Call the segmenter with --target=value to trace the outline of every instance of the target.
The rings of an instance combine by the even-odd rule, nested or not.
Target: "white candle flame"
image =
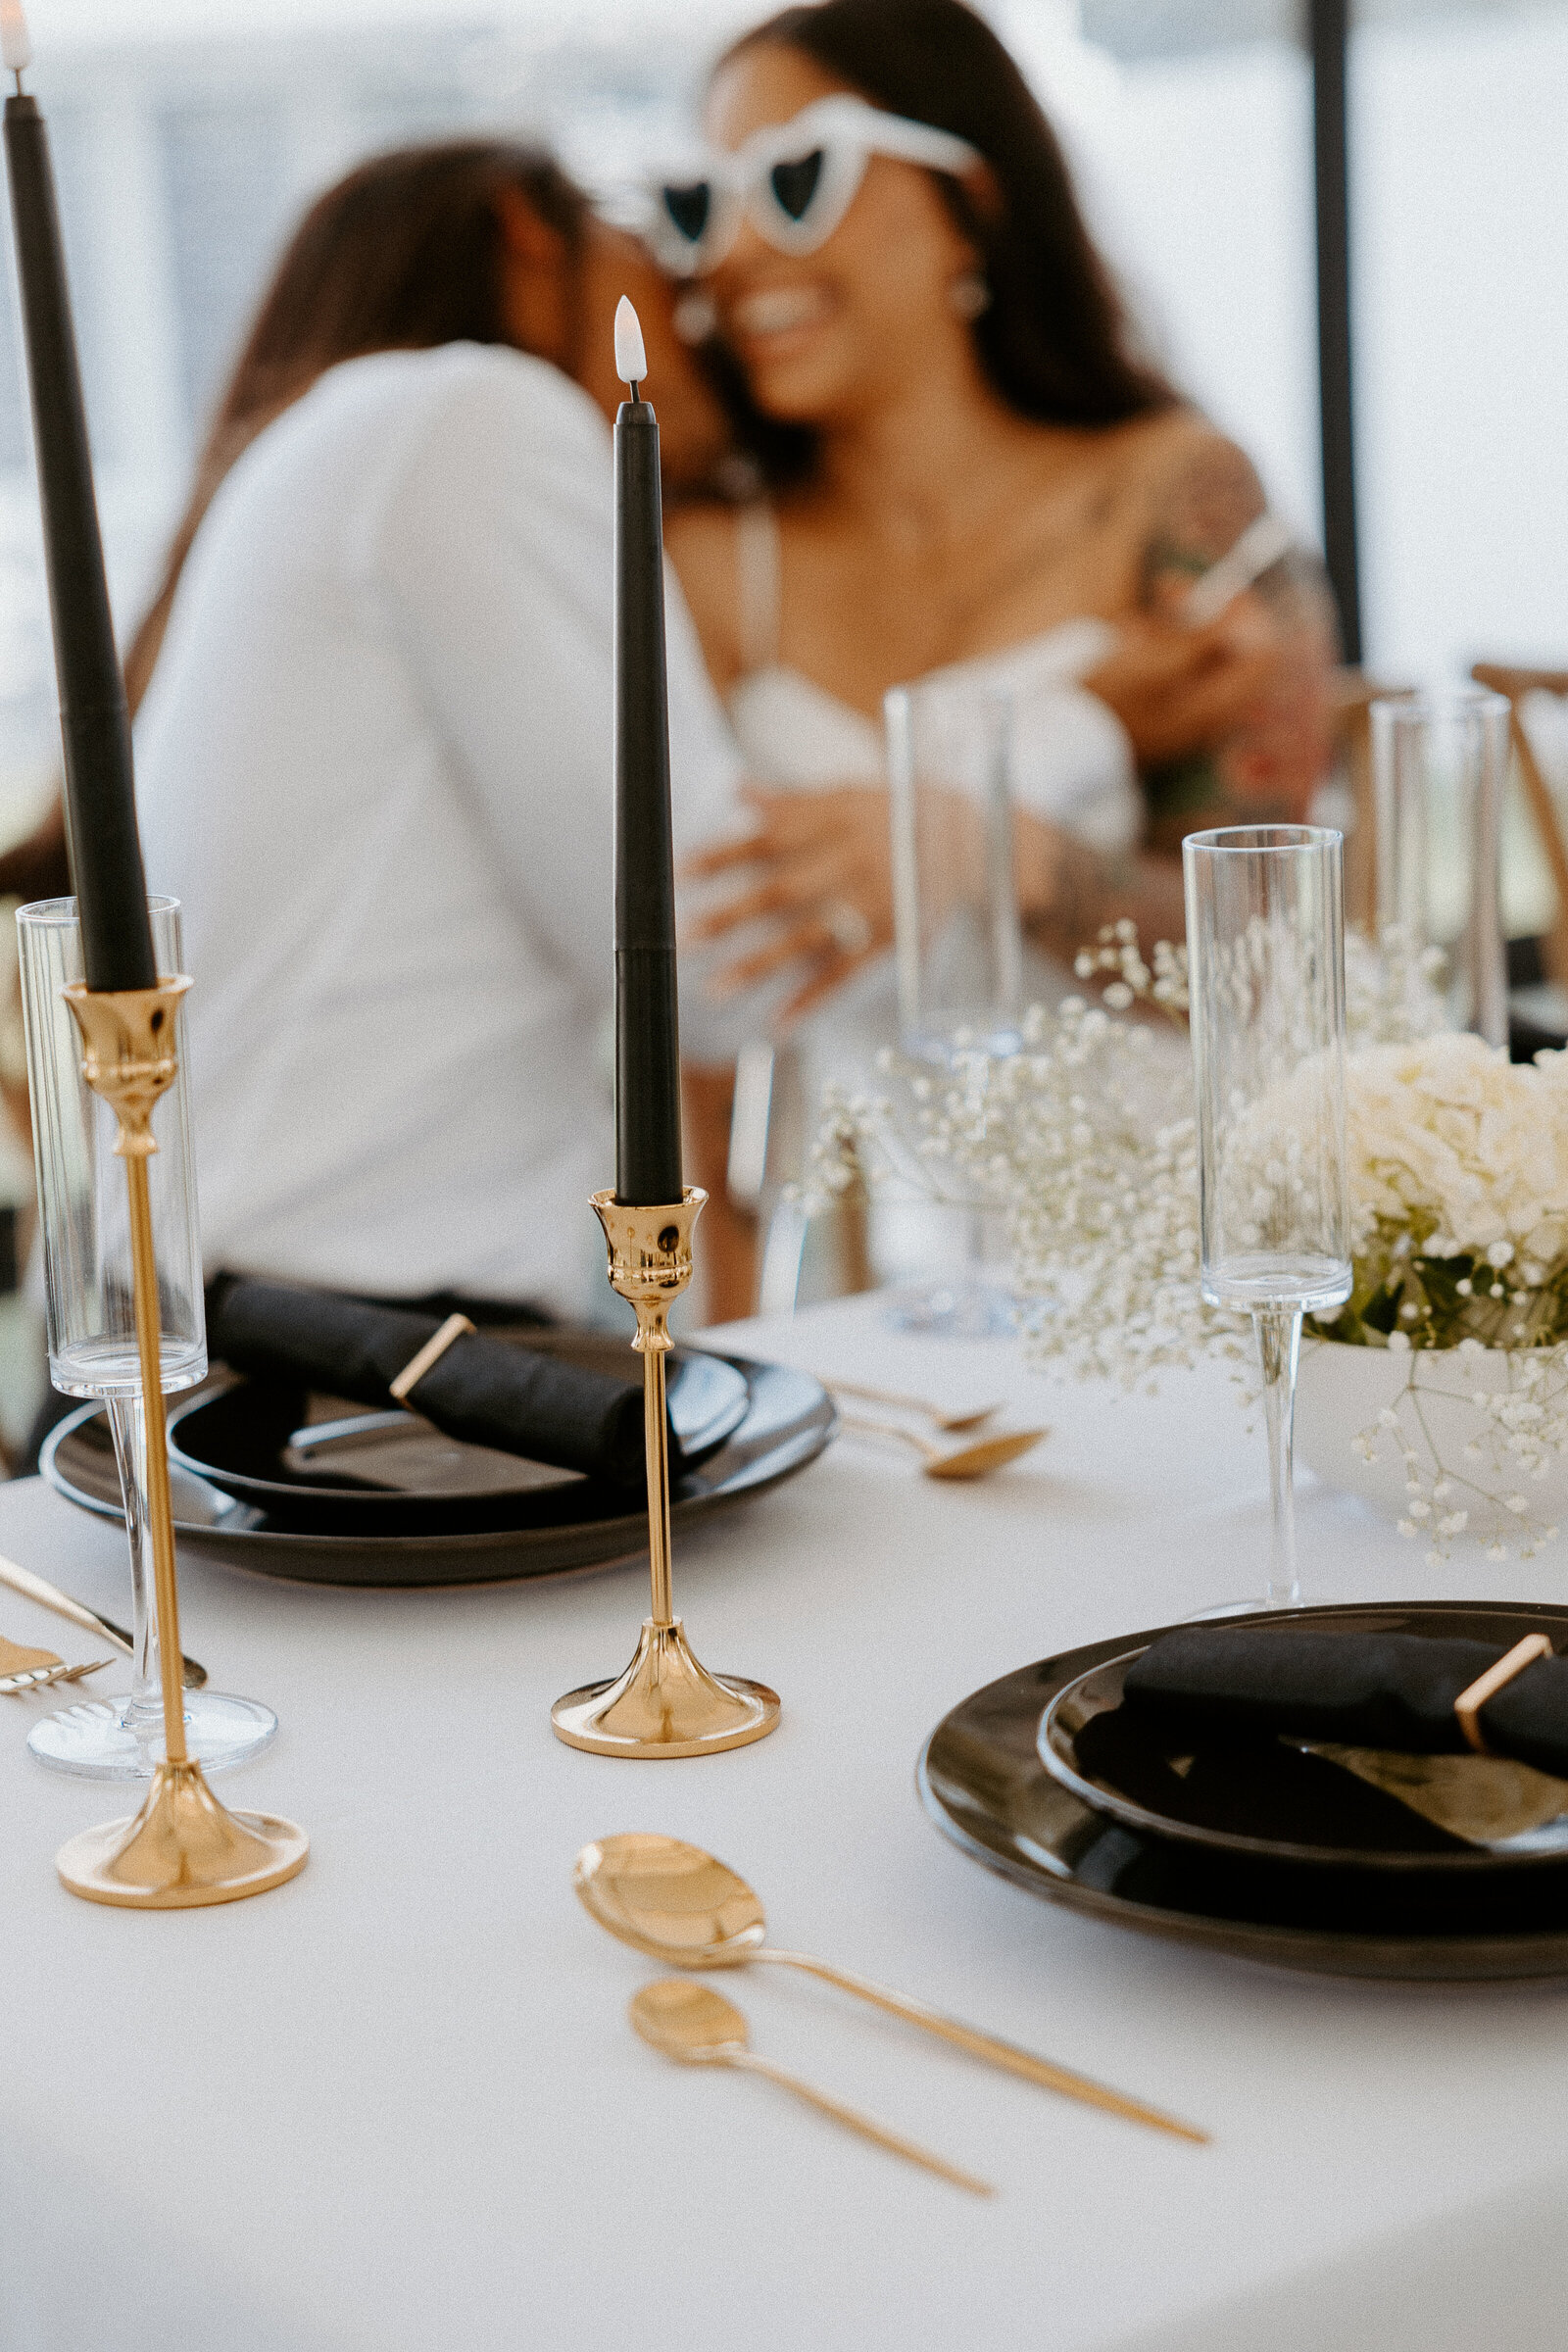
[[[629,384],[641,384],[647,373],[646,352],[638,316],[630,300],[623,296],[618,303],[614,320],[614,346],[617,376]],[[0,0],[0,9],[15,4],[15,0]]]
[[[0,62],[9,73],[21,73],[32,64],[33,54],[27,24],[20,0],[0,0]]]

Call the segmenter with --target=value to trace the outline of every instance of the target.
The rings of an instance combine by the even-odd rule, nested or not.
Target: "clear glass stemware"
[[[906,1055],[950,1075],[958,1073],[966,1055],[1015,1053],[1021,1041],[1023,955],[1014,873],[1012,765],[1014,710],[1012,695],[993,683],[938,679],[889,692],[884,703],[890,792],[896,971],[901,1047]],[[957,1338],[982,1338],[1011,1327],[1007,1298],[982,1272],[985,1201],[950,1199],[961,1221],[959,1263],[937,1279],[897,1292],[887,1313],[893,1328]]]
[[[1296,1385],[1302,1316],[1343,1303],[1352,1289],[1343,1080],[1346,1035],[1341,834],[1320,827],[1232,827],[1190,836],[1183,845],[1201,1204],[1201,1288],[1209,1303],[1250,1315],[1256,1338],[1269,1449],[1272,1537],[1267,1586],[1261,1596],[1200,1613],[1300,1605],[1294,1515],[1293,1439]]]
[[[1501,906],[1502,814],[1510,753],[1510,707],[1504,696],[1467,687],[1435,694],[1380,698],[1370,705],[1375,798],[1376,902],[1379,933],[1396,925],[1410,950],[1439,945],[1448,958],[1447,999],[1451,1019],[1500,1048],[1508,1039],[1507,956]]]
[[[164,1722],[147,1501],[146,1433],[134,1325],[127,1195],[113,1112],[80,1077],[80,1037],[61,991],[82,974],[74,900],[37,902],[18,910],[23,997],[46,1292],[51,1384],[63,1394],[106,1400],[122,1488],[130,1562],[133,1647],[130,1691],[116,1697],[82,1699],[34,1723],[27,1744],[51,1768],[96,1779],[147,1780],[164,1754]],[[175,1035],[181,1074],[152,1115],[159,1149],[148,1163],[160,1294],[163,1389],[170,1395],[202,1381],[209,1369],[182,1021]],[[276,1716],[258,1701],[203,1689],[185,1690],[187,1747],[208,1772],[239,1763],[262,1747],[276,1730]],[[178,903],[153,898],[149,908],[159,971],[178,972],[182,959]]]

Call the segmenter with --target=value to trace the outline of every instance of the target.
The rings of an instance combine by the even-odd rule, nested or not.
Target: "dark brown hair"
[[[1125,308],[1084,222],[1060,145],[1013,60],[992,29],[960,0],[819,0],[819,4],[788,7],[749,32],[726,53],[721,65],[766,43],[791,46],[882,109],[962,136],[986,158],[1000,201],[983,206],[957,178],[935,174],[946,203],[978,253],[992,300],[971,327],[986,375],[1012,410],[1034,420],[1068,425],[1108,426],[1176,405],[1178,395],[1152,361],[1138,350]],[[778,443],[786,465],[804,450],[799,431]]]
[[[189,500],[173,534],[159,586],[125,652],[124,676],[131,712],[136,712],[151,680],[182,570],[202,520],[227,472],[262,431],[335,364],[383,350],[431,348],[460,339],[488,344],[515,342],[506,318],[499,193],[514,187],[543,221],[561,234],[573,264],[585,235],[588,200],[547,153],[530,145],[470,138],[390,151],[367,161],[323,193],[306,214],[277,264],[218,405],[199,457]],[[57,800],[33,834],[0,858],[0,893],[43,898],[69,892],[63,810]]]
[[[506,321],[499,192],[516,188],[539,218],[561,234],[573,260],[583,239],[588,201],[546,152],[505,141],[464,139],[388,152],[366,162],[320,196],[307,213],[276,266],[214,416],[198,464],[190,500],[175,530],[161,585],[124,658],[127,693],[134,712],[150,680],[185,558],[220,483],[253,439],[335,364],[383,350],[426,349],[462,339],[490,345],[515,341]]]

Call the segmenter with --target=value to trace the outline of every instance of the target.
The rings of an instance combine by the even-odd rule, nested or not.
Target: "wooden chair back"
[[[1557,905],[1553,922],[1542,941],[1542,959],[1548,979],[1568,987],[1568,856],[1559,809],[1520,716],[1519,704],[1524,696],[1536,690],[1568,697],[1568,671],[1504,665],[1482,662],[1473,665],[1471,675],[1475,682],[1507,698],[1511,708],[1510,731],[1515,760],[1527,801],[1552,877]]]

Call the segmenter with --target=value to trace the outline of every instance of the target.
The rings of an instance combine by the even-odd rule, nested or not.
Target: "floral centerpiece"
[[[1346,1307],[1307,1330],[1298,1405],[1299,1450],[1320,1475],[1397,1504],[1400,1529],[1442,1559],[1459,1535],[1478,1536],[1494,1556],[1534,1552],[1568,1507],[1568,1054],[1544,1054],[1521,1067],[1474,1036],[1443,1030],[1431,957],[1410,956],[1393,933],[1375,950],[1349,942],[1347,1110],[1355,1286]],[[839,1195],[870,1173],[912,1176],[931,1192],[984,1199],[1005,1213],[1020,1322],[1037,1361],[1144,1388],[1163,1370],[1212,1353],[1250,1363],[1246,1324],[1201,1299],[1196,1142],[1183,953],[1161,944],[1146,963],[1131,925],[1121,924],[1077,959],[1079,977],[1102,988],[1028,1014],[1019,1052],[1000,1056],[961,1048],[941,1071],[885,1055],[882,1096],[832,1099],[816,1151],[814,1188]]]

